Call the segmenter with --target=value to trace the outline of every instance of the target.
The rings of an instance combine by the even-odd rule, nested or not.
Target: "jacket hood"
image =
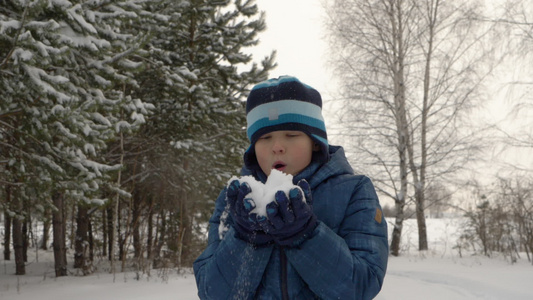
[[[319,184],[328,180],[328,178],[347,174],[355,174],[345,155],[344,149],[340,146],[329,145],[329,159],[327,162],[323,163],[313,160],[311,164],[293,178],[293,183],[297,183],[300,179],[306,179],[309,183],[312,189],[313,189]],[[241,176],[251,175],[258,180],[264,183],[267,177],[257,165],[248,166],[244,165],[241,171]]]

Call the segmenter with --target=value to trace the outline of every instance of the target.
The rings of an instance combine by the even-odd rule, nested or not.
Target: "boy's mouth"
[[[286,165],[286,164],[280,161],[276,161],[272,166],[273,169],[278,169],[276,170],[283,171],[285,169]]]

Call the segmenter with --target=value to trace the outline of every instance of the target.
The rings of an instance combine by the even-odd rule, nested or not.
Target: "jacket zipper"
[[[282,299],[285,300],[289,300],[288,287],[287,263],[287,259],[286,255],[284,251],[284,247],[282,245],[280,248],[280,269],[281,273],[280,275],[281,285],[281,289]]]

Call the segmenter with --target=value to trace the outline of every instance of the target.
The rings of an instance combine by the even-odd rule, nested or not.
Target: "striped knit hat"
[[[289,76],[282,76],[276,79],[270,79],[262,82],[253,87],[248,97],[246,105],[247,121],[247,135],[251,143],[244,156],[244,163],[249,166],[257,162],[254,147],[256,141],[263,135],[270,132],[280,130],[301,131],[307,134],[312,140],[320,145],[321,151],[314,156],[321,161],[327,161],[329,156],[326,128],[322,114],[322,101],[319,92],[311,87],[299,81],[297,78]]]

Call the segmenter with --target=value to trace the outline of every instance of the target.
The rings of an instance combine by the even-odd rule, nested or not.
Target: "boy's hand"
[[[233,221],[234,227],[239,238],[253,244],[260,245],[265,244],[272,241],[272,237],[266,234],[258,223],[256,214],[251,212],[255,207],[255,202],[250,198],[245,198],[251,191],[250,187],[245,181],[241,184],[238,180],[234,180],[229,184],[226,194],[227,203],[229,204],[230,208],[229,212]]]
[[[278,191],[275,196],[276,201],[272,202],[267,205],[267,218],[259,218],[259,223],[265,232],[273,236],[275,241],[279,244],[285,246],[297,246],[307,238],[307,234],[311,232],[315,229],[317,224],[315,215],[312,210],[312,203],[311,190],[309,185],[306,180],[301,180],[298,184],[299,188],[294,188],[289,191],[289,199],[283,191]]]

